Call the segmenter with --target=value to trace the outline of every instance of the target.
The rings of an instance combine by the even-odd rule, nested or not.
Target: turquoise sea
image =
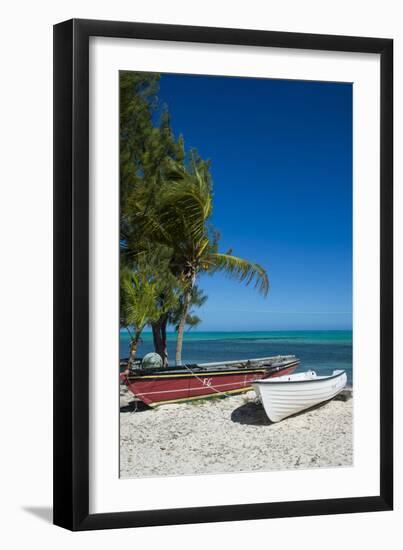
[[[319,374],[330,374],[335,369],[346,369],[348,377],[348,383],[352,386],[352,331],[332,331],[282,331],[260,332],[205,332],[197,331],[185,333],[183,351],[183,363],[197,363],[262,357],[283,354],[283,355],[294,354],[300,359],[301,364],[298,370],[314,369]],[[152,332],[144,332],[138,353],[140,357],[153,350]],[[127,357],[129,340],[127,332],[122,330],[120,334],[120,358]],[[172,332],[168,334],[168,352],[170,360],[174,358],[176,334]]]

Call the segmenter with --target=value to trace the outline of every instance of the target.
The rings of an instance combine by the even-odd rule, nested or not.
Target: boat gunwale
[[[280,372],[294,365],[298,365],[301,361],[298,360],[292,361],[276,366],[270,365],[240,367],[235,371],[233,366],[226,370],[223,367],[221,371],[219,371],[210,367],[212,369],[192,370],[192,366],[187,367],[190,370],[184,369],[174,369],[170,372],[167,372],[167,369],[155,371],[149,370],[132,370],[124,376],[129,380],[149,378],[166,378],[212,376],[223,376],[232,374],[236,374],[240,375],[252,373],[269,373]]]
[[[162,378],[189,378],[205,376],[227,376],[231,374],[236,374],[240,375],[256,373],[260,372],[269,374],[282,371],[299,364],[299,360],[292,363],[286,363],[280,367],[273,367],[245,368],[234,371],[235,370],[223,370],[220,372],[206,370],[202,371],[191,371],[176,373],[169,373],[158,372],[153,374],[133,371],[125,376],[127,380],[137,380],[147,378],[159,379]]]
[[[256,363],[261,363],[270,361],[273,363],[277,362],[299,360],[296,355],[292,354],[288,355],[279,355],[255,358],[235,360],[217,362],[195,363],[186,363],[182,366],[162,367],[157,367],[164,371],[168,368],[179,369],[188,367],[207,368],[224,368],[228,366],[244,365],[255,366]],[[122,366],[127,365],[129,360],[128,358],[120,359],[120,365]],[[134,361],[139,364],[141,364],[143,358],[139,358]]]
[[[260,384],[265,385],[270,384],[274,384],[278,385],[283,384],[297,384],[316,382],[321,382],[331,380],[339,377],[346,373],[346,370],[342,370],[341,372],[335,375],[316,377],[311,379],[303,380],[281,380],[271,379],[257,380],[252,383],[255,384]]]
[[[180,377],[185,378],[199,377],[212,376],[220,376],[234,374],[239,374],[239,375],[251,373],[263,373],[269,370],[260,368],[258,369],[245,369],[237,371],[227,371],[219,372],[211,371],[213,372],[205,371],[201,372],[197,371],[193,372],[174,373],[170,374],[162,373],[148,374],[140,372],[134,372],[125,376],[129,380],[150,378],[154,379],[167,378],[176,378]]]

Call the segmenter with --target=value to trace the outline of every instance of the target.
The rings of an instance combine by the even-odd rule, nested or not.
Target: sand
[[[129,391],[122,385],[121,390],[121,446],[120,451],[121,477],[154,477],[158,476],[253,471],[264,471],[302,468],[351,466],[353,459],[352,432],[352,418],[353,400],[350,392],[345,392],[338,398],[275,424],[270,423],[254,392],[220,399],[204,400],[178,404],[169,404],[150,409],[140,403],[138,410]]]

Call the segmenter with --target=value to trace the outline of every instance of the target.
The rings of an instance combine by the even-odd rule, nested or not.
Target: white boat
[[[313,371],[307,371],[302,373],[283,376],[275,378],[256,381],[252,384],[256,393],[262,402],[267,415],[272,422],[278,422],[287,417],[314,406],[320,403],[332,399],[345,388],[347,377],[345,370],[334,370],[332,375],[324,376],[319,376]]]

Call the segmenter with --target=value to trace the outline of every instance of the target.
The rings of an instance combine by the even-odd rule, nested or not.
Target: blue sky
[[[200,277],[200,285],[210,298],[197,314],[204,320],[199,330],[268,330],[352,329],[352,84],[223,77],[179,75],[161,75],[159,101],[168,105],[175,134],[183,134],[186,148],[197,147],[202,157],[211,160],[214,185],[214,202],[213,223],[221,232],[220,251],[231,249],[234,254],[259,263],[267,269],[271,286],[268,297],[264,298],[251,287],[246,287],[220,274]]]

